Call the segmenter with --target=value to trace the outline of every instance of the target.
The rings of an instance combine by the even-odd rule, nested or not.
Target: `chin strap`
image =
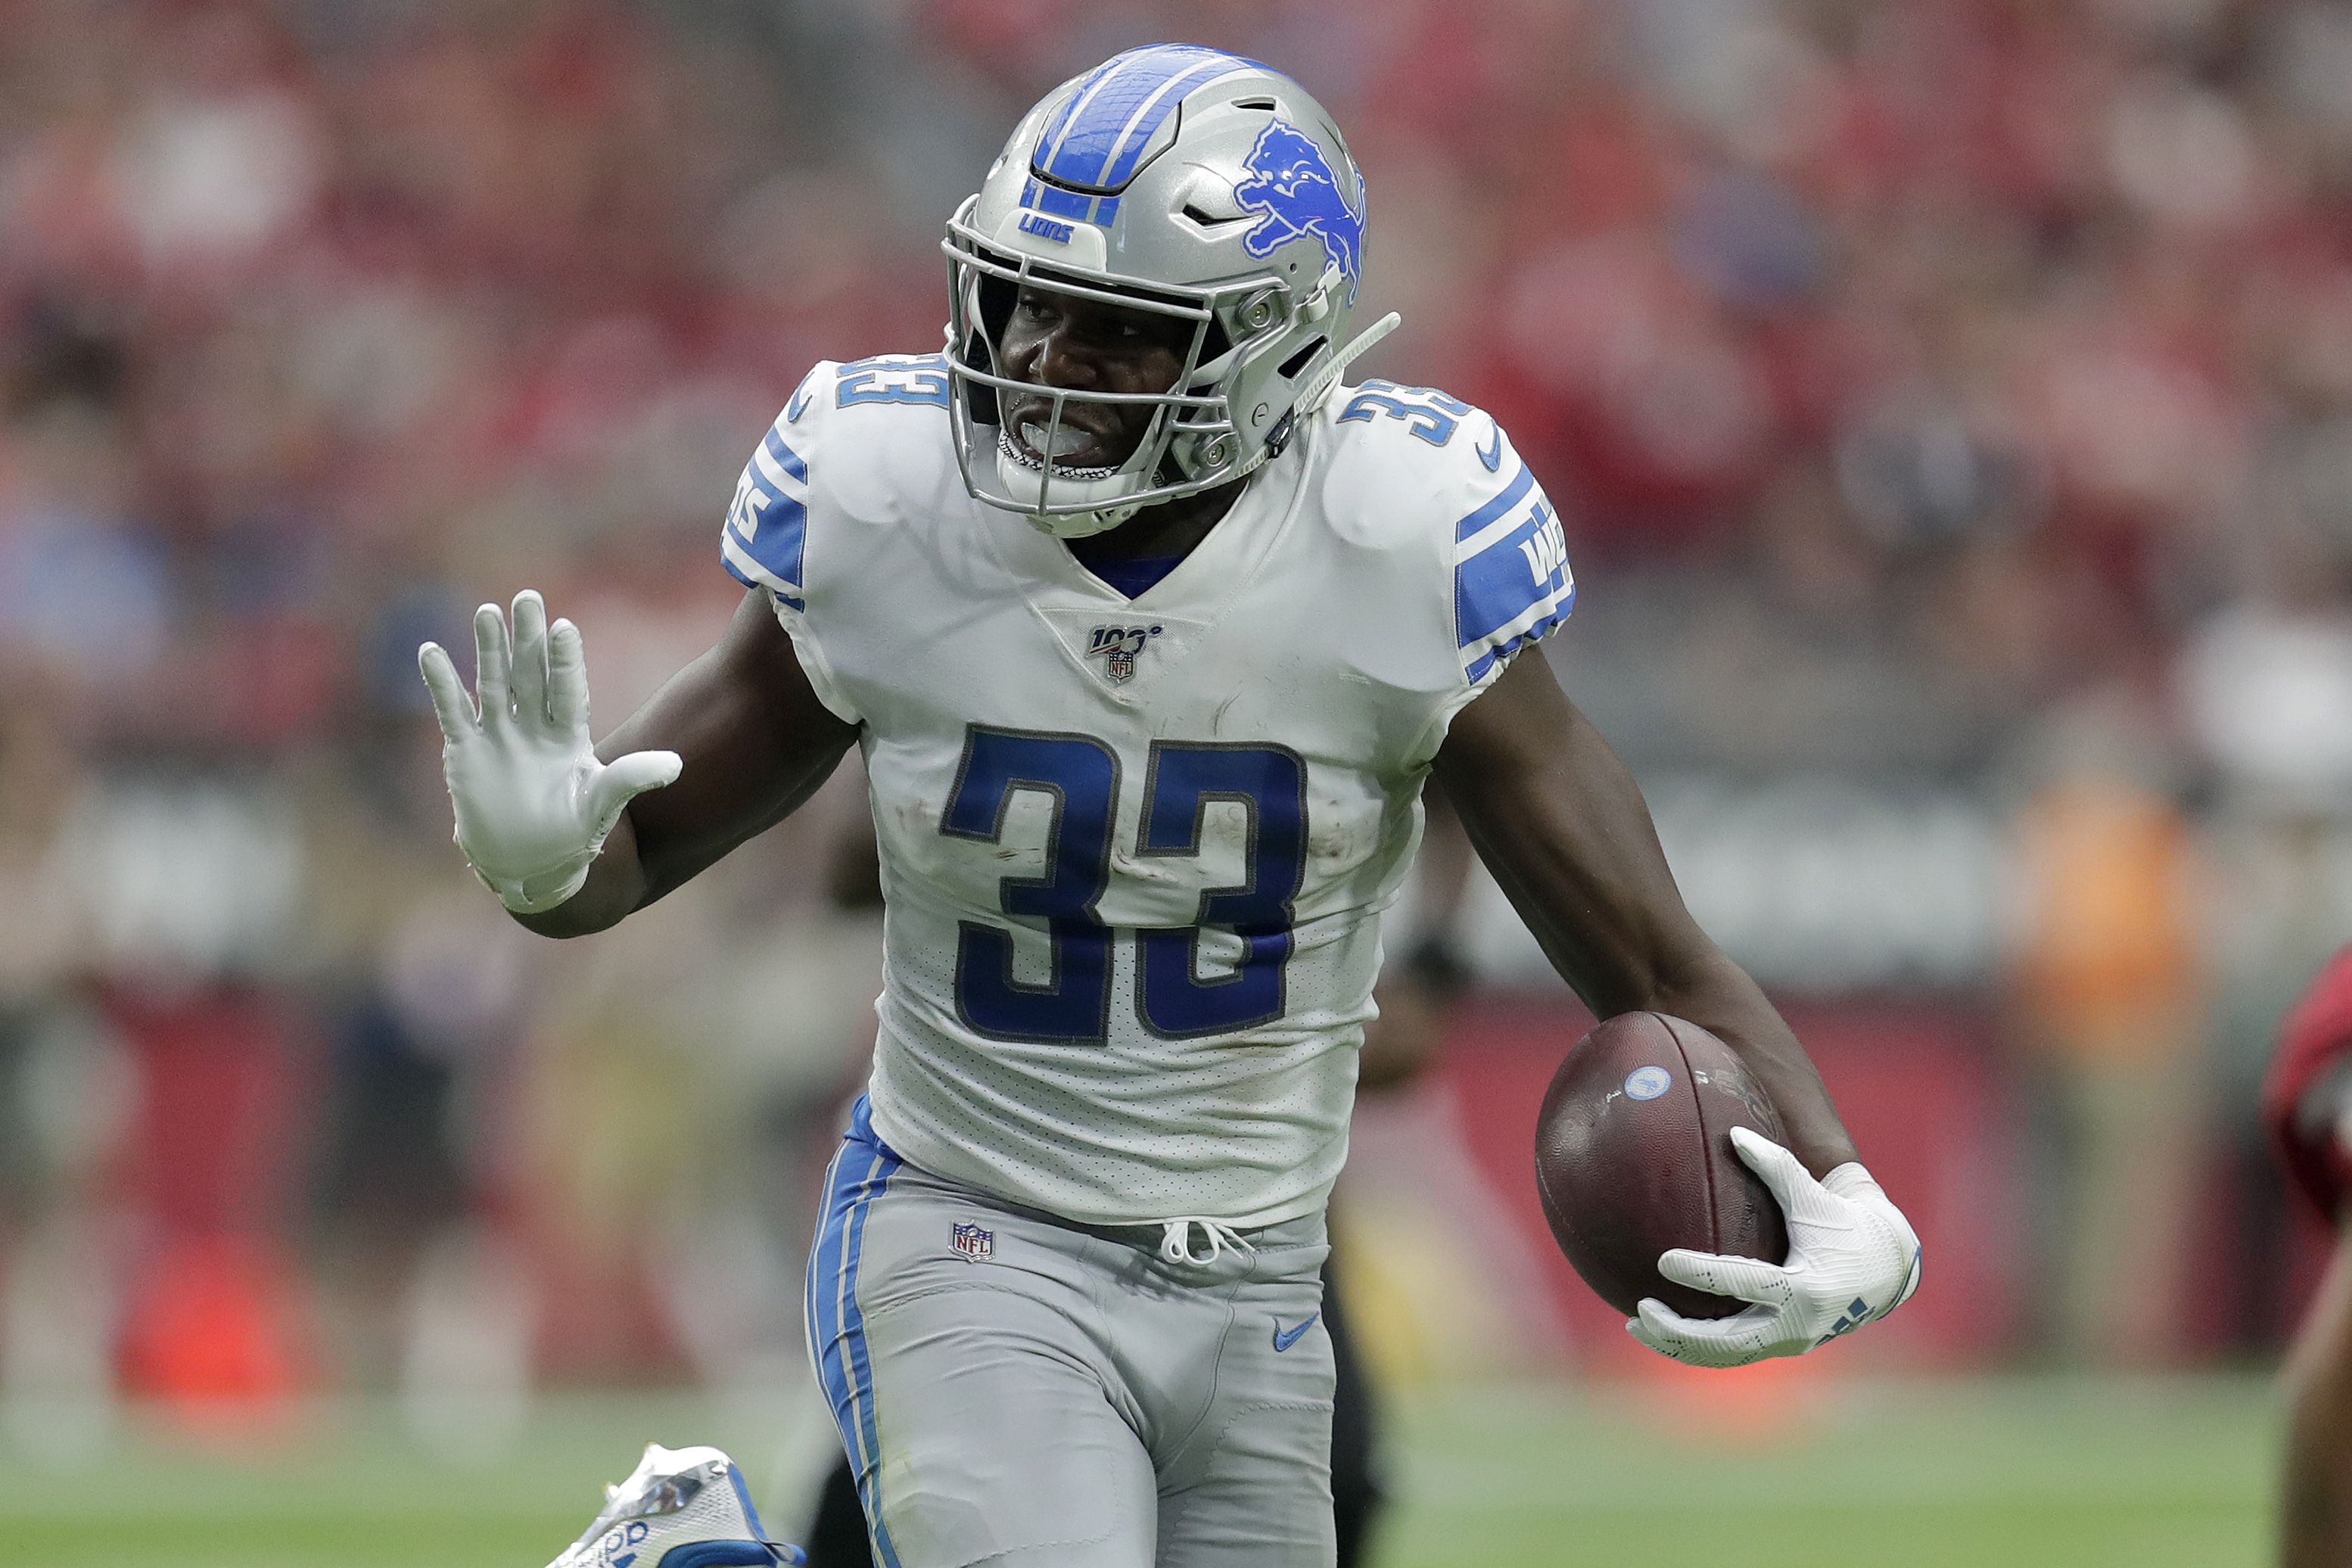
[[[1330,362],[1316,375],[1294,404],[1294,410],[1312,414],[1339,383],[1347,367],[1401,326],[1401,314],[1391,311],[1383,315],[1334,355]]]
[[[1313,377],[1268,436],[1257,453],[1236,470],[1234,478],[1244,477],[1285,450],[1301,416],[1314,414],[1340,381],[1348,366],[1402,325],[1400,313],[1391,311],[1380,318],[1346,345]]]

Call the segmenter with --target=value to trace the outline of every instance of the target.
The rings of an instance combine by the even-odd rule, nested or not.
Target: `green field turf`
[[[1516,1568],[1523,1563],[1662,1568],[1738,1563],[1743,1568],[2237,1568],[2263,1562],[2273,1418],[2266,1388],[2247,1380],[2126,1383],[2049,1380],[1862,1385],[1831,1393],[1774,1436],[1721,1440],[1633,1390],[1591,1395],[1539,1386],[1441,1394],[1396,1403],[1395,1480],[1401,1496],[1381,1553],[1390,1568]],[[327,1410],[267,1448],[222,1451],[142,1421],[125,1423],[101,1461],[58,1467],[14,1458],[0,1476],[0,1564],[123,1568],[539,1568],[587,1521],[602,1483],[627,1470],[643,1439],[731,1443],[763,1491],[785,1443],[689,1397],[559,1399],[542,1405],[524,1440],[501,1459],[457,1464],[422,1455],[375,1406]]]

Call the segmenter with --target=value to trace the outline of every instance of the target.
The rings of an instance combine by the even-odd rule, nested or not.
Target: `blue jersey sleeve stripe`
[[[819,381],[832,366],[821,361],[802,381],[783,412],[767,427],[741,470],[720,530],[721,564],[740,584],[768,591],[782,605],[798,612],[805,610],[804,563],[808,519],[810,462],[794,443],[805,446],[814,432],[804,421]]]
[[[1561,613],[1563,606],[1572,602],[1573,584],[1555,578],[1554,583],[1532,597],[1512,601],[1516,605],[1485,632],[1462,637],[1459,647],[1465,654],[1473,649],[1506,640],[1550,616]],[[1497,606],[1491,605],[1479,607],[1478,614],[1494,615]]]
[[[730,516],[727,531],[763,568],[796,592],[803,580],[807,514],[803,502],[769,489],[763,485],[755,485]]]
[[[764,494],[779,497],[805,493],[805,467],[802,466],[799,473],[772,458],[765,446],[756,450],[751,463],[747,467],[746,474]]]
[[[1458,521],[1456,527],[1456,542],[1467,541],[1482,530],[1516,508],[1534,486],[1534,477],[1531,469],[1522,465],[1504,489],[1492,499]]]
[[[730,530],[722,535],[722,564],[730,574],[747,587],[761,588],[772,593],[788,607],[797,612],[805,610],[805,602],[795,584],[781,581],[742,546]]]
[[[1576,591],[1556,514],[1522,468],[1526,485],[1515,481],[1505,496],[1527,504],[1523,516],[1491,503],[1473,516],[1478,523],[1461,548],[1455,572],[1455,623],[1465,678],[1475,687],[1519,649],[1550,634],[1571,611]]]
[[[806,463],[784,442],[781,428],[772,426],[761,449],[782,472],[794,480],[805,482],[807,476]]]
[[[1575,587],[1572,583],[1556,607],[1534,624],[1496,647],[1484,648],[1465,666],[1465,677],[1474,686],[1499,663],[1524,647],[1550,635],[1570,615],[1575,598]]]
[[[1504,631],[1536,606],[1565,591],[1570,579],[1564,559],[1549,560],[1542,546],[1548,532],[1556,526],[1549,509],[1538,505],[1525,521],[1455,567],[1457,644],[1464,648]]]

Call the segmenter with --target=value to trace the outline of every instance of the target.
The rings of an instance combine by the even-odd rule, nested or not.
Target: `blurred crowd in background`
[[[1650,787],[1678,874],[1709,929],[1810,1017],[1909,1021],[1861,1030],[1899,1079],[1910,1027],[1959,1032],[1988,1132],[1954,1154],[1951,1213],[1993,1212],[2000,1309],[1955,1306],[1968,1358],[2176,1363],[2274,1344],[2291,1309],[2291,1216],[2251,1131],[2252,1089],[2279,1011],[2352,925],[2352,5],[2297,0],[1304,0],[1150,5],[1103,0],[0,0],[0,1419],[58,1443],[121,1391],[229,1405],[341,1387],[400,1389],[422,1422],[479,1434],[551,1384],[800,1377],[796,1297],[814,1173],[860,1068],[879,966],[853,851],[864,806],[856,780],[662,907],[589,943],[541,943],[512,927],[454,849],[415,647],[462,640],[470,606],[531,584],[583,626],[604,725],[712,639],[736,601],[715,537],[742,458],[812,360],[933,349],[946,314],[939,230],[1030,101],[1117,49],[1168,37],[1231,47],[1290,70],[1339,115],[1368,174],[1368,305],[1406,321],[1364,368],[1491,408],[1562,505],[1583,594],[1552,661]],[[1574,1014],[1488,888],[1448,938],[1513,1019]],[[1472,1145],[1508,1131],[1444,1110],[1434,1121]],[[1526,1352],[1576,1361],[1570,1334]]]

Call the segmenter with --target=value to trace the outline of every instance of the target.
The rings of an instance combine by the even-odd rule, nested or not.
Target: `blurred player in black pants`
[[[2324,1283],[2289,1354],[2284,1380],[2288,1409],[2281,1527],[2281,1561],[2285,1568],[2337,1568],[2352,1560],[2352,1206],[2345,1201],[2352,1193],[2352,947],[2336,955],[2287,1016],[2263,1098],[2265,1120],[2289,1176],[2335,1227],[2338,1239]]]
[[[1444,1006],[1465,986],[1470,972],[1453,943],[1469,865],[1469,843],[1434,784],[1426,791],[1427,827],[1416,879],[1423,904],[1417,924],[1426,933],[1382,980],[1378,994],[1381,1015],[1367,1029],[1359,1068],[1359,1092],[1381,1092],[1409,1082],[1424,1069],[1439,1044]],[[1369,1542],[1387,1496],[1380,1468],[1380,1400],[1358,1349],[1339,1279],[1336,1230],[1333,1255],[1322,1272],[1322,1316],[1337,1367],[1330,1462],[1339,1568],[1358,1568],[1368,1560]],[[853,1471],[845,1457],[838,1459],[825,1480],[814,1519],[803,1537],[810,1568],[867,1568],[872,1559]],[[872,867],[872,850],[849,846],[837,867],[833,889],[836,900],[855,902],[860,866]]]

